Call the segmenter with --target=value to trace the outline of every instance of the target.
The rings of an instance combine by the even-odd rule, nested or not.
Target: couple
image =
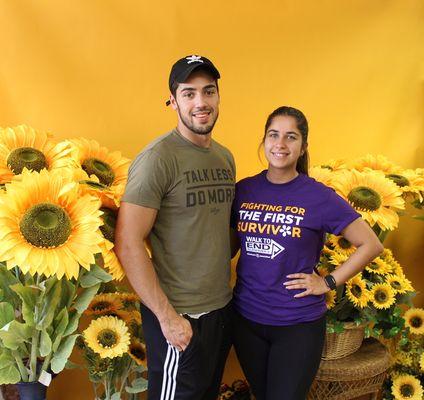
[[[325,334],[325,293],[351,278],[382,251],[382,246],[370,228],[350,206],[330,188],[308,177],[308,123],[301,111],[290,107],[281,107],[272,112],[266,122],[262,142],[269,169],[235,184],[235,167],[232,153],[211,138],[212,130],[217,119],[219,104],[218,70],[208,58],[193,55],[179,60],[173,65],[169,79],[170,98],[168,102],[177,113],[177,127],[148,145],[132,163],[118,218],[115,249],[131,284],[142,300],[143,327],[147,351],[149,381],[148,400],[204,400],[217,398],[229,347],[234,343],[239,361],[257,400],[304,400],[319,366]],[[314,272],[326,232],[341,234],[357,247],[356,252],[337,270],[323,278]],[[232,294],[229,284],[230,257],[241,251],[237,267],[237,283]],[[152,253],[150,258],[145,246],[145,240]]]

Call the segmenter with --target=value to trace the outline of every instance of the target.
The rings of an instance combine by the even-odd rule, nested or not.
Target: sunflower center
[[[87,185],[94,188],[95,189],[102,190],[106,190],[108,187],[105,185],[101,183],[89,180],[83,180],[79,182],[86,185]]]
[[[420,317],[416,316],[415,316],[411,318],[410,321],[411,326],[415,328],[420,328],[422,326],[423,322],[423,321]]]
[[[410,186],[409,185],[410,183],[408,179],[405,177],[401,175],[393,174],[389,174],[385,176],[394,182],[400,187]]]
[[[411,342],[408,342],[400,346],[402,351],[407,352],[411,351],[412,350],[412,346]]]
[[[21,174],[24,168],[38,172],[42,170],[43,168],[47,168],[48,166],[46,159],[43,153],[36,149],[29,147],[22,147],[14,150],[10,153],[7,159],[7,164],[14,174]]]
[[[117,215],[116,211],[112,210],[108,208],[103,207],[99,210],[103,211],[103,213],[101,217],[104,223],[104,225],[100,226],[100,229],[106,239],[114,243],[115,236],[115,229],[116,225]]]
[[[378,209],[381,205],[381,199],[379,194],[371,188],[361,186],[353,189],[348,195],[348,199],[355,207],[369,211],[374,211]]]
[[[404,384],[402,385],[401,386],[400,391],[403,397],[407,397],[405,398],[411,397],[414,395],[414,391],[412,386],[409,384]]]
[[[142,347],[140,346],[135,346],[130,348],[130,351],[132,355],[141,360],[144,360],[145,356],[145,353]]]
[[[115,331],[114,331],[110,329],[104,329],[99,332],[97,336],[97,340],[99,344],[100,345],[106,348],[112,347],[116,345],[118,342],[118,336]]]
[[[113,305],[109,302],[105,301],[99,301],[94,304],[93,309],[95,311],[102,311],[106,309],[108,309]]]
[[[343,249],[349,249],[351,247],[351,243],[343,237],[338,240],[338,242],[339,246]]]
[[[392,287],[397,290],[400,290],[402,287],[399,281],[396,281],[394,280],[390,282]]]
[[[109,186],[114,182],[115,175],[111,167],[106,163],[98,159],[94,158],[88,158],[82,163],[82,167],[85,172],[89,175],[93,174],[97,176],[102,184]]]
[[[49,203],[40,203],[29,208],[23,216],[20,222],[20,230],[25,239],[34,246],[41,247],[56,247],[61,245],[67,241],[71,233],[71,221],[67,213],[59,206]]]
[[[351,292],[356,298],[360,298],[362,294],[362,288],[358,285],[353,285],[351,291]]]
[[[375,298],[378,303],[383,303],[387,301],[388,297],[386,292],[382,290],[378,290],[375,294]]]

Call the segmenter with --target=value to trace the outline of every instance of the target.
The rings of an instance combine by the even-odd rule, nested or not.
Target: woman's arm
[[[356,251],[341,265],[337,269],[331,273],[335,280],[337,285],[341,285],[364,269],[366,265],[370,262],[382,252],[384,248],[378,238],[366,222],[360,218],[358,218],[347,226],[341,233],[343,237],[356,247]],[[319,295],[331,291],[323,278],[315,273],[309,274],[299,273],[287,275],[291,280],[283,283],[289,289],[306,289],[305,291],[294,296],[297,298],[309,295]]]

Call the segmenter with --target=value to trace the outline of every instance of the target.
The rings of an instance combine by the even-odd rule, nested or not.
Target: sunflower
[[[394,303],[396,299],[395,297],[395,293],[389,284],[385,283],[379,283],[381,284],[376,284],[371,288],[370,293],[370,298],[374,306],[378,309],[385,309],[389,308]]]
[[[330,258],[330,263],[337,267],[344,263],[349,257],[348,255],[339,253],[338,252],[334,252]]]
[[[121,320],[127,325],[133,321],[133,316],[132,318],[131,312],[123,309],[119,309],[109,313],[108,315],[111,316],[115,317]]]
[[[334,180],[333,186],[339,194],[347,200],[362,216],[372,227],[377,223],[382,230],[393,230],[398,226],[399,217],[396,210],[400,210],[405,208],[405,203],[402,197],[402,192],[394,182],[386,178],[383,174],[373,171],[368,171],[360,172],[354,170],[350,171],[341,171],[338,175],[338,179]]]
[[[366,283],[361,277],[360,273],[346,282],[346,295],[350,302],[356,307],[363,308],[367,306],[369,299],[370,301],[370,296],[368,291],[366,287]]]
[[[0,195],[0,260],[6,261],[8,270],[18,265],[23,273],[42,274],[49,276],[56,275],[60,280],[64,275],[69,279],[78,277],[80,265],[88,270],[95,261],[94,255],[102,250],[98,247],[104,240],[100,234],[99,227],[102,223],[99,210],[100,204],[99,200],[89,195],[81,196],[78,189],[78,184],[69,180],[58,171],[48,171],[44,169],[39,173],[24,169],[21,175],[8,184],[6,193]]]
[[[85,314],[90,315],[94,315],[98,316],[103,315],[108,315],[117,311],[122,308],[123,308],[123,304],[120,298],[113,293],[102,293],[104,294],[99,294],[94,297],[89,306],[85,312]]]
[[[423,400],[423,389],[419,380],[415,376],[407,374],[403,374],[405,375],[400,375],[393,380],[392,387],[392,393],[396,400]]]
[[[135,294],[133,293],[121,292],[116,294],[119,296],[119,297],[123,304],[123,308],[128,309],[126,310],[136,309],[137,304],[139,304],[140,300],[140,298]]]
[[[97,319],[92,320],[88,328],[83,333],[84,338],[88,346],[102,358],[110,358],[119,357],[128,351],[130,343],[130,336],[127,327],[124,322],[113,316],[103,316]]]
[[[387,248],[385,248],[379,257],[389,266],[389,272],[398,275],[403,275],[403,271],[402,268],[397,260],[395,259],[391,250]]]
[[[384,276],[390,273],[392,269],[384,260],[379,257],[376,257],[372,262],[365,267],[365,269],[369,272]]]
[[[63,142],[58,143],[52,140],[51,135],[36,131],[32,128],[26,125],[20,125],[13,128],[0,129],[0,183],[6,183],[11,181],[14,175],[21,174],[24,168],[38,172],[44,169],[53,170],[58,168],[71,166],[75,161],[72,155],[72,149],[69,143]]]
[[[125,188],[123,184],[113,185],[115,186],[110,187],[100,183],[99,178],[93,174],[89,176],[83,169],[75,168],[71,170],[73,180],[79,182],[80,184],[81,193],[84,194],[88,193],[100,199],[103,207],[115,210],[119,208],[121,198]]]
[[[100,183],[108,187],[114,187],[119,186],[123,190],[126,183],[128,168],[130,163],[129,159],[122,157],[120,151],[110,152],[106,147],[102,147],[97,141],[83,138],[78,138],[70,140],[70,141],[78,153],[78,161],[82,169],[89,175],[96,175]]]
[[[103,261],[102,267],[106,268],[115,280],[120,281],[124,278],[125,274],[124,270],[117,257],[113,249],[113,243],[105,239],[100,245]]]
[[[405,313],[403,317],[405,320],[405,325],[410,328],[411,333],[419,335],[424,333],[424,309],[420,308],[409,308]]]
[[[421,203],[423,200],[422,192],[424,192],[424,177],[417,174],[415,170],[409,169],[404,170],[398,169],[393,172],[385,175],[386,177],[394,182],[399,188],[402,192],[406,199],[409,195],[413,198],[417,198]]]
[[[391,173],[397,169],[398,169],[398,166],[388,160],[385,156],[381,155],[374,155],[368,154],[355,160],[350,165],[355,169],[362,172],[363,171],[372,170],[377,171],[381,171],[387,174]]]
[[[322,255],[330,256],[333,255],[334,251],[332,248],[327,245],[329,243],[326,243],[323,247],[322,251],[321,252]]]
[[[317,166],[313,166],[315,167],[310,168],[308,172],[309,176],[322,183],[327,186],[331,187],[332,185],[332,181],[334,177],[334,173],[330,169],[323,167]]]
[[[396,293],[403,294],[407,292],[408,291],[413,291],[409,289],[411,288],[410,284],[405,277],[397,275],[392,274],[388,274],[386,277],[386,283],[387,283],[392,287],[395,292]]]
[[[398,364],[405,366],[411,366],[413,362],[413,360],[411,354],[404,352],[400,351],[396,353],[394,361],[397,365]]]
[[[335,159],[330,159],[324,164],[319,167],[324,168],[331,170],[329,171],[337,171],[346,169],[348,166],[347,161],[343,159],[333,160]]]
[[[424,352],[422,353],[421,354],[419,360],[419,364],[421,372],[424,372]]]
[[[128,353],[131,358],[139,365],[147,366],[146,365],[146,350],[145,345],[141,342],[135,339],[131,342],[131,343],[129,347]]]
[[[333,246],[335,251],[341,254],[349,256],[355,252],[356,248],[356,247],[352,245],[349,241],[342,236],[338,236],[330,234],[328,238],[328,242]]]
[[[327,309],[331,309],[335,306],[336,298],[337,295],[336,290],[331,290],[325,293],[325,297]]]

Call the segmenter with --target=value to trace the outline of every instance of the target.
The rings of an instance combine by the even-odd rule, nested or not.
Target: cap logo
[[[192,55],[192,56],[187,57],[185,58],[189,61],[186,63],[190,64],[194,62],[199,62],[203,63],[204,62],[201,58],[201,56]]]

